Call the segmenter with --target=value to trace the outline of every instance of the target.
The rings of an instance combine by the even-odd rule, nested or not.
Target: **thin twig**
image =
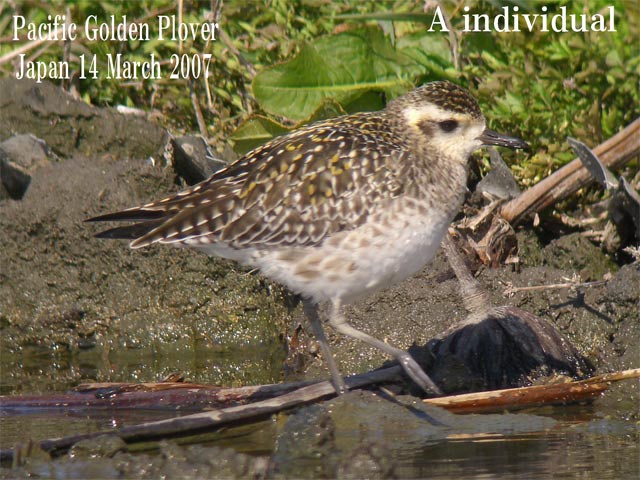
[[[256,72],[255,67],[248,61],[244,57],[240,52],[235,46],[232,41],[223,29],[219,29],[220,38],[223,42],[231,51],[238,59],[241,64],[250,72],[251,76],[255,76]]]
[[[200,105],[199,100],[191,82],[189,82],[190,92],[190,97],[198,125],[200,133],[204,138],[208,138],[208,134],[206,122],[202,113]]]
[[[573,282],[551,284],[523,287],[518,287],[508,286],[502,294],[508,297],[512,296],[516,293],[524,291],[536,291],[563,288],[579,288],[600,286],[605,284],[609,281],[606,279],[603,280],[579,283]]]
[[[181,25],[183,24],[183,17],[184,1],[182,0],[178,0],[177,12],[178,14],[178,24]],[[183,40],[181,35],[179,38],[178,48],[178,52],[181,53],[183,52]]]

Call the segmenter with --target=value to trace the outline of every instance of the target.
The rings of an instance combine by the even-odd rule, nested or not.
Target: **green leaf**
[[[381,110],[385,105],[384,95],[376,91],[366,91],[345,105],[344,108],[348,113],[352,113],[368,111],[374,111]]]
[[[615,50],[611,50],[606,56],[605,58],[605,62],[608,67],[616,67],[621,66],[623,65],[619,52]]]
[[[239,154],[243,154],[264,143],[274,137],[288,132],[287,127],[264,116],[256,115],[250,117],[239,126],[229,138],[234,144],[234,151]]]
[[[430,78],[447,78],[446,70],[453,67],[451,53],[448,43],[444,35],[438,35],[426,31],[415,34],[407,35],[398,40],[397,45],[397,50],[413,59],[417,64],[423,67],[425,71],[431,73]]]
[[[395,97],[411,87],[415,78],[425,71],[423,67],[410,57],[396,51],[379,28],[369,28],[362,30],[324,37],[311,44],[304,44],[298,55],[290,61],[265,70],[258,74],[253,80],[253,93],[262,108],[269,113],[295,120],[301,120],[309,117],[326,98],[332,98],[342,105],[346,105],[365,92],[373,90],[383,92],[390,97]]]
[[[341,105],[332,98],[328,98],[323,101],[315,111],[305,120],[296,126],[297,129],[299,126],[317,121],[344,115],[347,113]]]
[[[234,142],[234,151],[241,155],[272,139],[273,138],[299,128],[304,125],[318,121],[339,116],[346,114],[345,110],[334,100],[330,98],[324,101],[312,115],[294,126],[291,129],[282,124],[260,115],[251,116],[240,125],[229,138]]]

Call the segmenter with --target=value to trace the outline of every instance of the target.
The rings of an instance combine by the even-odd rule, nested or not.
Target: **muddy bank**
[[[1,78],[0,83],[0,142],[16,134],[29,133],[44,140],[54,152],[64,158],[79,154],[91,157],[106,155],[115,158],[146,158],[157,155],[168,139],[166,130],[140,116],[122,115],[113,108],[99,108],[91,106],[47,82],[38,83],[28,80],[18,80],[14,78]]]
[[[0,130],[4,135],[32,133],[36,146],[43,144],[52,155],[35,161],[23,152],[7,149],[9,160],[31,177],[21,200],[0,200],[0,293],[1,367],[0,394],[53,390],[62,391],[81,381],[157,380],[176,370],[197,381],[227,384],[266,383],[278,381],[284,352],[283,343],[291,307],[288,293],[251,272],[225,261],[176,249],[153,249],[133,254],[124,243],[99,241],[92,237],[99,229],[82,221],[88,217],[133,205],[178,189],[173,166],[164,162],[168,132],[146,119],[88,106],[50,84],[0,79]]]
[[[124,242],[96,240],[92,236],[100,228],[82,221],[93,215],[141,203],[177,189],[171,169],[140,160],[113,160],[77,157],[43,167],[35,173],[28,193],[21,201],[6,200],[0,206],[0,228],[4,235],[1,253],[0,312],[3,357],[2,391],[6,394],[65,389],[82,381],[155,381],[176,370],[197,382],[228,384],[265,383],[281,381],[287,338],[301,319],[297,301],[282,288],[233,263],[184,250],[160,246],[132,252]],[[619,268],[594,246],[576,234],[522,256],[519,270],[509,267],[484,271],[478,279],[489,288],[495,305],[511,304],[553,321],[601,371],[638,366],[637,356],[632,347],[638,340],[638,263]],[[356,327],[398,346],[423,345],[466,315],[458,291],[458,284],[441,255],[419,275],[345,310]],[[350,374],[378,367],[388,359],[380,352],[326,329],[343,373]],[[608,270],[614,276],[607,284],[577,292],[567,289],[522,292],[509,299],[503,295],[506,287],[562,283],[577,273],[584,281],[601,279]],[[307,354],[314,343],[302,332],[302,371],[309,367],[309,376],[325,377],[322,359]]]
[[[0,112],[7,132],[32,133],[43,138],[60,156],[53,161],[38,164],[23,200],[0,200],[0,230],[2,236],[0,290],[0,328],[2,332],[2,394],[65,389],[82,381],[155,381],[177,370],[193,381],[224,384],[269,383],[303,374],[316,378],[327,376],[322,360],[311,353],[315,345],[303,330],[293,335],[301,316],[297,299],[278,286],[231,262],[180,249],[159,246],[132,252],[124,242],[95,240],[92,236],[100,227],[82,222],[91,216],[136,205],[178,190],[181,181],[173,167],[160,161],[167,135],[161,128],[142,118],[121,115],[113,110],[90,107],[50,85],[3,79]],[[620,268],[597,247],[577,233],[541,245],[534,234],[524,229],[520,234],[520,265],[483,270],[478,279],[489,289],[494,305],[511,304],[552,321],[600,371],[638,366],[639,314],[640,276],[638,263]],[[466,316],[458,291],[458,284],[441,254],[416,277],[345,309],[355,326],[400,347],[421,346]],[[380,366],[386,359],[381,352],[327,330],[343,374],[357,373]],[[606,285],[577,290],[557,289],[522,292],[506,299],[506,287],[563,283],[577,274],[581,281],[600,280],[609,272],[614,276]],[[84,134],[78,137],[50,125],[62,124]],[[291,350],[287,369],[282,369],[287,347]],[[96,122],[112,122],[111,128],[96,127]],[[100,138],[85,133],[100,130]]]
[[[297,299],[280,287],[236,264],[190,251],[166,247],[131,251],[124,242],[94,240],[93,236],[101,227],[82,223],[88,217],[140,204],[179,189],[181,180],[161,159],[165,132],[141,118],[118,128],[109,141],[88,134],[90,124],[105,112],[80,106],[50,88],[10,84],[13,94],[0,97],[2,125],[15,133],[34,133],[45,140],[60,157],[34,167],[28,188],[21,200],[0,200],[0,394],[64,391],[82,381],[156,381],[177,370],[194,382],[230,385],[269,383],[297,377],[327,378],[327,372],[304,328],[295,334],[301,312]],[[484,474],[495,474],[489,453],[499,457],[504,445],[499,442],[483,451],[471,438],[543,431],[527,452],[533,456],[559,442],[551,457],[564,459],[563,443],[602,461],[594,463],[606,471],[637,438],[633,422],[637,417],[637,384],[625,384],[587,410],[565,410],[556,415],[587,422],[584,431],[561,429],[557,437],[547,431],[557,422],[537,416],[504,415],[459,418],[425,408],[414,399],[399,400],[357,392],[320,406],[302,409],[290,417],[281,416],[249,432],[232,429],[229,438],[195,439],[215,442],[215,446],[179,447],[171,443],[141,455],[118,444],[89,458],[81,452],[100,447],[83,445],[59,461],[34,458],[8,476],[33,474],[64,477],[93,471],[97,477],[153,478],[161,475],[208,476],[211,471],[228,472],[229,477],[272,473],[290,478],[314,472],[326,476],[407,476],[437,472],[455,475],[465,470],[437,463],[454,451],[463,462],[477,458]],[[533,232],[520,231],[520,265],[483,270],[477,278],[490,292],[494,305],[511,304],[552,321],[600,371],[640,367],[637,346],[640,341],[640,263],[619,266],[577,232],[543,245]],[[442,255],[413,278],[346,309],[346,316],[359,328],[400,347],[422,346],[465,316],[456,280]],[[388,359],[378,351],[326,329],[344,375],[379,367]],[[609,272],[613,277],[604,285],[575,290],[558,288],[522,291],[507,299],[506,288],[562,283],[577,274],[582,281],[600,280]],[[27,429],[21,417],[11,428],[37,439],[45,436],[34,421]],[[514,442],[512,471],[523,473],[518,456],[522,443]],[[46,129],[52,120],[86,133]],[[610,441],[621,447],[609,455],[597,447]],[[218,448],[221,444],[252,455],[244,456]],[[406,471],[407,458],[417,466],[411,475]],[[47,91],[38,108],[34,101]],[[61,114],[60,105],[73,105]],[[81,428],[106,428],[103,424]]]
[[[92,238],[97,228],[82,222],[91,215],[140,203],[160,192],[175,190],[171,169],[155,167],[142,160],[108,160],[77,157],[38,170],[26,195],[20,202],[8,201],[1,206],[0,227],[4,237],[0,260],[3,267],[0,288],[0,317],[2,321],[3,393],[48,389],[64,389],[78,381],[94,379],[100,381],[157,379],[173,371],[184,371],[189,377],[209,382],[266,383],[279,380],[265,363],[282,361],[281,341],[289,315],[285,292],[256,275],[225,261],[178,249],[167,248],[133,252],[123,243],[102,241]],[[242,355],[233,355],[233,363],[227,362],[229,348],[241,351]]]

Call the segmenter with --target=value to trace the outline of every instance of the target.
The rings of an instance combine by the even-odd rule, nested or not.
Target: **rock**
[[[68,453],[68,457],[78,459],[83,458],[112,457],[118,452],[128,451],[126,442],[121,438],[116,435],[102,435],[95,438],[83,440],[76,443],[72,446]]]
[[[30,134],[23,134],[11,137],[0,143],[0,199],[4,198],[21,199],[25,194],[31,181],[31,177],[37,169],[47,165],[56,158],[44,141]]]
[[[273,470],[286,478],[300,476],[300,466],[311,462],[316,463],[318,459],[327,458],[336,453],[334,436],[335,426],[330,414],[324,405],[312,405],[302,409],[294,415],[289,416],[285,425],[277,440],[276,447],[273,457]],[[335,472],[330,466],[321,461],[313,468],[311,472],[315,478],[330,478],[335,476]]]
[[[10,198],[15,200],[19,200],[23,197],[27,190],[31,181],[31,177],[22,169],[13,163],[9,161],[7,156],[0,149],[0,200]]]
[[[464,321],[441,339],[429,343],[436,358],[429,373],[445,392],[453,394],[482,390],[522,387],[529,385],[540,376],[568,375],[574,378],[583,378],[592,373],[594,369],[590,362],[580,354],[570,341],[562,336],[551,322],[516,307],[493,308],[479,319]]]
[[[350,392],[320,404],[300,408],[288,418],[278,437],[276,451],[272,458],[273,478],[390,478],[403,477],[397,465],[403,461],[399,459],[411,450],[428,449],[449,438],[469,438],[475,435],[488,433],[510,435],[541,431],[551,428],[556,424],[555,420],[534,415],[518,414],[455,415],[441,408],[425,404],[415,397],[406,396],[388,397],[382,394],[359,390]]]
[[[53,153],[45,141],[31,134],[15,135],[3,141],[0,145],[0,149],[15,163],[28,172],[33,173],[37,169],[49,165],[51,161],[58,160],[57,156]]]
[[[515,198],[521,194],[520,189],[511,171],[495,148],[491,147],[489,150],[491,161],[491,169],[487,175],[478,183],[474,192],[473,196],[481,195],[485,194],[489,197],[504,199],[510,199]]]
[[[210,154],[205,141],[201,137],[193,136],[184,136],[170,140],[173,153],[174,169],[179,176],[185,180],[187,184],[192,185],[203,181],[214,173],[228,164],[222,160],[216,159]]]

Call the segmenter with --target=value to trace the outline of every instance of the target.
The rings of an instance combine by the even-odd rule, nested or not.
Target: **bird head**
[[[483,146],[503,146],[511,148],[529,148],[525,142],[517,138],[501,134],[487,128],[485,119],[476,100],[466,89],[447,81],[429,83],[393,100],[388,104],[387,109],[394,112],[397,117],[409,127],[410,137],[426,150],[439,152],[449,158],[453,158],[466,162],[472,152]]]

